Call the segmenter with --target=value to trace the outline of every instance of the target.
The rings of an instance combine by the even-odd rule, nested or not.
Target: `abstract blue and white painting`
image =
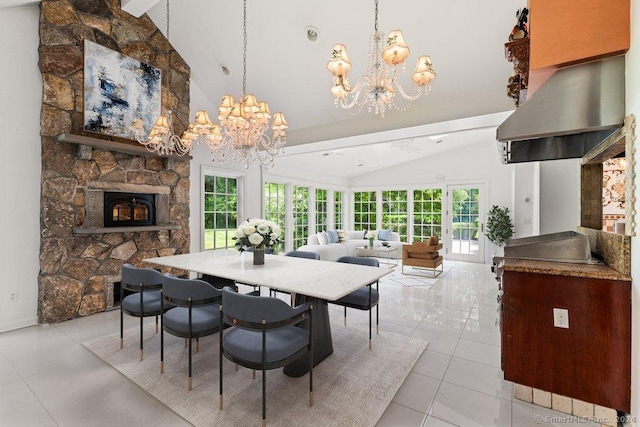
[[[141,119],[144,129],[144,136],[148,134],[161,111],[161,72],[157,68],[85,39],[84,54],[84,130],[129,139],[135,139],[135,126]]]

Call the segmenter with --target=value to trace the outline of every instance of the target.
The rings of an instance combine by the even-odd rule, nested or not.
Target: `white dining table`
[[[200,252],[144,259],[145,262],[230,279],[243,284],[262,286],[330,301],[335,301],[361,287],[373,282],[390,273],[389,269],[335,262],[266,254],[264,265],[253,265],[253,254],[249,252],[241,252],[230,250],[213,250]]]
[[[314,328],[314,366],[330,355],[333,351],[327,302],[335,301],[362,287],[375,282],[393,270],[387,268],[375,267],[352,264],[267,254],[263,265],[253,265],[253,253],[228,250],[213,250],[201,252],[150,258],[142,260],[148,263],[229,279],[242,284],[268,287],[278,290],[296,294],[299,302],[310,301],[314,304],[313,316]],[[305,357],[285,367],[285,374],[292,376],[302,376],[309,368]]]

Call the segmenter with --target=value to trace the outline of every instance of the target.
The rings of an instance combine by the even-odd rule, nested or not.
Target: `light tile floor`
[[[513,384],[504,380],[500,367],[500,339],[496,298],[498,294],[497,283],[488,265],[456,262],[448,272],[437,281],[425,280],[424,285],[406,286],[388,281],[380,283],[380,333],[389,332],[428,340],[429,344],[380,420],[377,426],[536,426],[536,416],[555,416],[557,420],[567,419],[564,414],[512,399]],[[53,325],[32,327],[0,334],[0,426],[189,426],[187,422],[84,348],[82,342],[119,331],[119,311],[112,311]],[[348,310],[348,324],[366,328],[368,320],[366,312]],[[331,317],[342,318],[342,308],[330,305]],[[125,316],[126,327],[137,327],[137,319]]]

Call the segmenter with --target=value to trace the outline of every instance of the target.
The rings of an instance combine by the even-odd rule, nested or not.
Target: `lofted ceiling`
[[[386,33],[400,28],[411,51],[407,64],[407,73],[399,79],[407,90],[411,85],[410,75],[418,55],[431,55],[437,75],[429,95],[416,101],[404,112],[389,111],[383,119],[364,110],[358,116],[335,106],[330,91],[332,77],[326,66],[333,44],[346,43],[352,64],[350,79],[353,86],[366,71],[367,53],[374,22],[374,0],[248,0],[247,91],[268,102],[272,112],[283,111],[289,123],[287,147],[306,146],[311,151],[323,150],[316,142],[338,141],[357,136],[362,144],[387,143],[396,150],[400,140],[411,140],[404,147],[424,146],[430,132],[437,132],[438,124],[514,110],[513,102],[506,96],[506,83],[514,67],[504,59],[504,45],[516,20],[515,11],[526,5],[526,1],[500,0],[379,0],[379,28]],[[243,2],[239,0],[170,0],[170,42],[190,66],[192,80],[211,104],[217,106],[225,93],[238,98],[242,93],[242,36]],[[166,0],[122,0],[123,8],[133,14],[145,11],[161,30],[166,33]],[[1,7],[38,3],[26,0],[2,0]],[[315,42],[308,40],[306,28],[310,26],[317,28],[319,35]],[[464,131],[466,141],[474,141],[469,128],[457,129],[446,126],[449,130]],[[500,123],[483,123],[478,135],[487,136],[487,127]],[[422,133],[405,138],[406,129],[423,129]],[[192,99],[192,114],[205,105],[196,105]],[[230,75],[221,73],[221,64],[229,68]]]

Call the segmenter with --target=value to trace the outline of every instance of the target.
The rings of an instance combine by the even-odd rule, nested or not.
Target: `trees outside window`
[[[315,201],[316,207],[315,215],[316,221],[316,231],[319,232],[327,230],[328,218],[327,189],[316,189],[315,191],[316,203]]]
[[[407,190],[390,190],[388,191],[382,191],[382,229],[391,229],[391,230],[399,233],[401,241],[407,242],[407,225],[408,215]]]
[[[377,191],[372,191],[368,192],[354,192],[354,230],[376,230],[377,226]]]
[[[234,237],[237,226],[238,216],[238,178],[211,175],[205,173],[204,180],[203,209],[204,225],[204,238],[203,242],[204,250],[231,248],[235,248],[235,242],[232,238]]]
[[[442,237],[442,189],[424,189],[413,191],[413,241],[423,241],[434,235]]]
[[[309,187],[301,187],[295,186],[293,189],[293,204],[293,248],[294,250],[306,244],[309,231],[308,217],[309,211]]]
[[[281,227],[281,240],[274,249],[276,252],[280,252],[284,250],[286,235],[286,188],[285,184],[272,183],[266,182],[264,185],[264,218],[273,221]]]
[[[340,191],[334,191],[334,224],[336,229],[344,229],[344,192]]]

